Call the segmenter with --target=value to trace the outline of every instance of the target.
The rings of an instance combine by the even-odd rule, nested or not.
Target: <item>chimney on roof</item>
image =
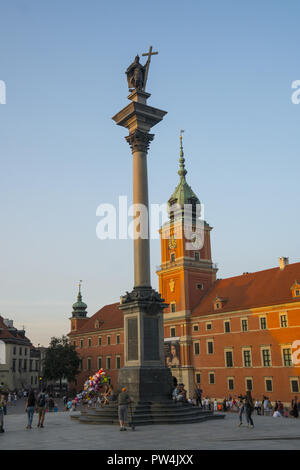
[[[13,320],[7,319],[3,319],[3,321],[7,328],[13,328]]]
[[[279,264],[280,270],[283,270],[289,263],[289,258],[287,257],[280,257],[279,260]]]

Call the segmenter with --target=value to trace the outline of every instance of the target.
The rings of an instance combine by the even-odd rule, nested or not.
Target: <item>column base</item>
[[[124,386],[127,390],[129,395],[131,396],[135,403],[150,402],[163,402],[172,400],[172,392],[174,387],[173,380],[170,369],[167,367],[150,367],[142,366],[134,367],[131,366],[122,368],[119,372],[117,392],[119,392]]]

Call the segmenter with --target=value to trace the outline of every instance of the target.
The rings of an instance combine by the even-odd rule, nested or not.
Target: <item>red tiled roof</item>
[[[123,319],[124,315],[122,311],[118,309],[119,303],[120,302],[111,304],[104,306],[82,325],[82,327],[76,331],[76,335],[78,332],[82,333],[94,331],[108,330],[113,329],[119,328],[123,328],[124,323]],[[95,321],[97,318],[100,322],[99,328],[95,328]]]
[[[6,340],[10,342],[23,343],[25,343],[31,345],[31,343],[29,339],[24,335],[24,336],[20,334],[16,328],[14,328],[10,331],[7,326],[4,322],[4,320],[2,316],[0,316],[0,330],[1,328],[0,335],[0,340]]]
[[[300,300],[292,297],[291,287],[296,280],[300,281],[300,263],[288,264],[282,271],[279,267],[257,272],[244,274],[239,276],[218,280],[215,283],[192,312],[192,316],[205,315],[215,313],[219,313],[278,304],[289,302],[295,302]],[[223,305],[221,309],[217,310],[214,309],[214,302],[217,296],[223,299]]]

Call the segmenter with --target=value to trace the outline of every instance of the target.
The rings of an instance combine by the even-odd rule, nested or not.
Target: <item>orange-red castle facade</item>
[[[192,396],[196,385],[200,385],[204,396],[221,400],[230,395],[236,396],[250,389],[254,398],[261,399],[264,394],[272,401],[281,400],[287,404],[296,396],[300,397],[300,263],[289,264],[288,258],[280,258],[278,267],[225,279],[216,279],[217,268],[212,261],[210,234],[212,229],[205,221],[201,228],[196,227],[195,216],[199,201],[186,181],[183,153],[181,145],[179,177],[180,181],[168,202],[170,219],[160,230],[161,240],[161,265],[157,272],[159,279],[159,290],[162,297],[169,306],[164,310],[164,327],[166,363],[179,383],[184,383],[189,395]],[[118,371],[123,365],[124,338],[123,333],[123,314],[118,308],[119,303],[107,305],[89,318],[79,290],[77,302],[73,306],[69,336],[81,359],[81,370],[77,380],[77,391],[81,390],[86,379],[102,366],[113,385],[117,384]],[[183,209],[185,203],[193,208],[193,215],[187,222]]]

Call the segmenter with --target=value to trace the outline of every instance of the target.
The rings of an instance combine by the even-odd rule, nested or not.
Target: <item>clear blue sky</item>
[[[147,89],[152,95],[148,103],[168,111],[164,121],[154,128],[155,140],[151,145],[148,162],[149,172],[150,202],[165,203],[178,182],[179,129],[185,129],[184,143],[188,182],[205,206],[205,218],[214,228],[212,235],[213,260],[219,265],[218,277],[226,277],[277,266],[279,256],[290,256],[290,262],[299,262],[299,148],[300,106],[291,103],[291,83],[300,78],[300,56],[299,1],[265,0],[261,1],[219,0],[109,1],[90,0],[16,1],[1,4],[0,53],[0,77],[7,85],[7,105],[0,105],[1,211],[0,250],[0,314],[14,320],[17,326],[26,325],[27,334],[35,344],[48,345],[50,337],[68,332],[71,307],[77,295],[77,280],[83,279],[83,294],[90,315],[107,303],[118,301],[120,295],[133,287],[132,240],[100,241],[96,236],[96,207],[102,203],[117,203],[119,195],[127,195],[130,201],[132,181],[130,149],[124,138],[126,131],[116,126],[111,117],[128,103],[125,71],[136,55],[147,51],[151,44],[160,54],[152,59]],[[151,241],[152,284],[158,286],[155,268],[160,262],[160,242]]]

